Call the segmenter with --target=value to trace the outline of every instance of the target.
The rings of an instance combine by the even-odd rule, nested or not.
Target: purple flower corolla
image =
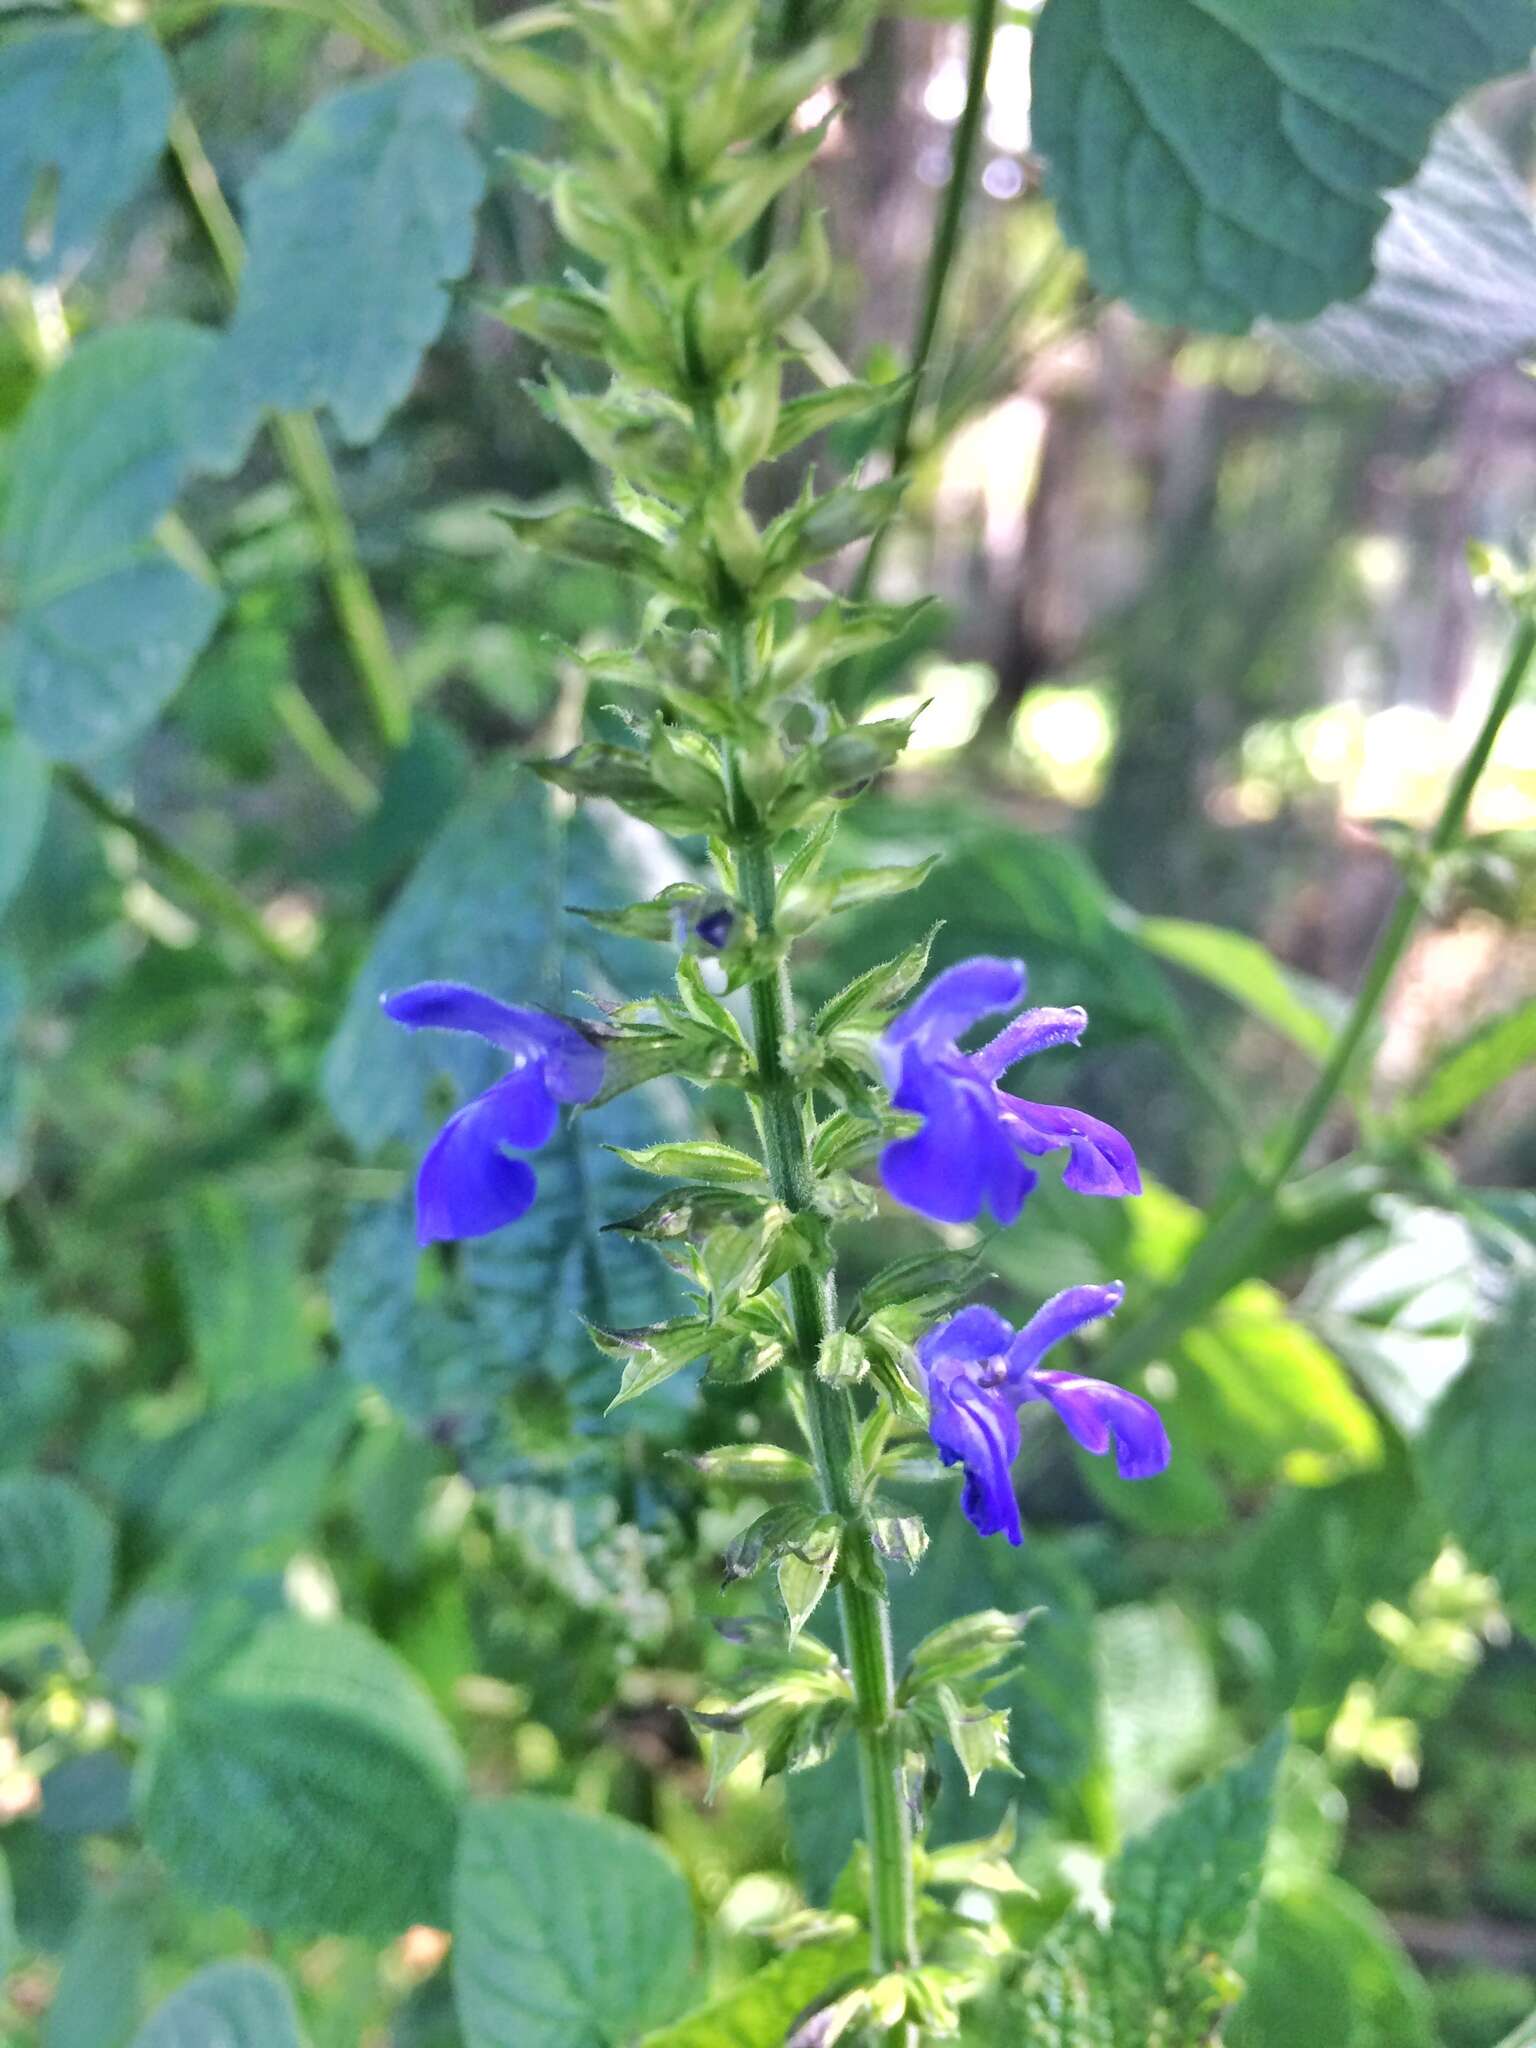
[[[980,955],[946,970],[885,1031],[878,1045],[894,1108],[923,1116],[922,1129],[885,1147],[880,1164],[885,1186],[897,1200],[939,1222],[973,1222],[989,1205],[1000,1225],[1015,1222],[1038,1177],[1025,1160],[1066,1149],[1063,1185],[1079,1193],[1112,1196],[1141,1193],[1140,1175],[1131,1145],[1115,1128],[1082,1112],[1012,1096],[996,1084],[1011,1067],[1031,1054],[1079,1040],[1088,1020],[1082,1008],[1026,1010],[977,1053],[962,1053],[956,1041],[986,1014],[1015,1008],[1024,998],[1028,978],[1023,962]]]
[[[1003,1532],[1013,1546],[1022,1543],[1022,1532],[1011,1470],[1020,1445],[1019,1408],[1042,1399],[1054,1408],[1075,1440],[1091,1453],[1102,1455],[1113,1445],[1120,1477],[1131,1480],[1155,1476],[1167,1467],[1171,1450],[1162,1420],[1151,1403],[1115,1385],[1063,1370],[1040,1368],[1039,1360],[1055,1345],[1087,1323],[1112,1313],[1124,1298],[1122,1285],[1072,1287],[1051,1298],[1017,1333],[1003,1317],[988,1307],[973,1304],[928,1332],[918,1343],[917,1356],[928,1386],[931,1436],[945,1464],[965,1467],[963,1510],[982,1537]]]
[[[604,1054],[569,1020],[536,1008],[508,1005],[472,987],[451,982],[426,982],[381,1000],[387,1016],[409,1029],[444,1029],[479,1035],[515,1061],[510,1073],[460,1108],[444,1126],[423,1159],[415,1186],[418,1243],[479,1238],[519,1218],[533,1203],[537,1185],[533,1167],[507,1150],[534,1151],[546,1143],[557,1126],[560,1103],[588,1102],[600,1089]]]

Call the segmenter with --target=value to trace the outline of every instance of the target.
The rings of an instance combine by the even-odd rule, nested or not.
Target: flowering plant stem
[[[887,1603],[845,1575],[837,1588],[845,1655],[854,1694],[864,1836],[871,1862],[871,1934],[875,1969],[896,1969],[916,1961],[911,1833],[905,1793],[904,1764],[895,1723],[894,1673]],[[823,1506],[844,1524],[847,1542],[872,1547],[860,1506],[860,1464],[853,1399],[846,1388],[830,1385],[811,1370],[834,1319],[832,1272],[804,1265],[789,1275],[793,1323],[804,1370],[807,1430]],[[753,1034],[758,1070],[764,1151],[776,1198],[794,1212],[810,1207],[811,1175],[800,1096],[782,1064],[780,1049],[794,1018],[787,969],[753,982],[750,993]],[[739,848],[743,898],[762,931],[771,930],[776,886],[772,857],[760,843]]]
[[[1310,1092],[1275,1141],[1268,1163],[1225,1211],[1219,1212],[1191,1255],[1179,1279],[1149,1314],[1127,1327],[1105,1350],[1106,1374],[1120,1379],[1151,1362],[1251,1270],[1251,1258],[1272,1220],[1280,1196],[1357,1066],[1361,1048],[1380,1010],[1423,911],[1427,889],[1438,863],[1460,844],[1471,801],[1504,722],[1517,701],[1536,661],[1536,620],[1527,611],[1519,620],[1496,688],[1476,738],[1457,771],[1416,869],[1406,874],[1391,913],[1374,948],[1355,1001]]]

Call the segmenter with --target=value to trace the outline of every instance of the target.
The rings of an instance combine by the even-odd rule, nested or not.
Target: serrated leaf
[[[1372,246],[1388,211],[1384,192],[1411,179],[1424,157],[1435,121],[1471,86],[1525,65],[1534,37],[1529,0],[1483,0],[1474,13],[1460,0],[1423,0],[1410,11],[1393,0],[1159,0],[1048,0],[1037,26],[1033,57],[1034,140],[1049,162],[1048,187],[1067,238],[1086,252],[1093,281],[1154,319],[1224,332],[1244,332],[1259,315],[1300,322],[1364,291],[1372,280]]]
[[[265,412],[328,406],[344,439],[357,445],[371,441],[410,389],[425,351],[441,332],[449,307],[447,285],[468,270],[484,178],[479,159],[463,135],[476,98],[469,74],[447,59],[429,58],[333,95],[309,111],[284,146],[267,159],[246,192],[249,252],[235,314],[199,394],[198,445],[201,460],[220,473],[238,468]]]
[[[1441,127],[1416,178],[1391,196],[1389,217],[1375,244],[1373,281],[1361,299],[1333,307],[1306,325],[1277,327],[1277,338],[1317,368],[1339,377],[1394,389],[1467,378],[1536,348],[1536,227],[1527,190],[1496,146],[1470,120],[1454,117]]]
[[[172,561],[153,536],[185,473],[190,389],[206,364],[213,339],[202,330],[175,321],[145,321],[107,330],[88,339],[42,386],[23,419],[12,450],[12,481],[0,545],[0,574],[13,584],[11,624],[0,634],[0,685],[11,692],[19,723],[44,753],[57,760],[86,761],[122,746],[142,733],[179,685],[211,631],[222,604],[218,593]]]
[[[1507,1608],[1523,1630],[1536,1633],[1536,1523],[1527,1510],[1530,1478],[1536,1453],[1536,1403],[1532,1399],[1532,1362],[1536,1355],[1536,1268],[1526,1265],[1486,1276],[1487,1295],[1467,1368],[1438,1402],[1416,1447],[1426,1489],[1453,1537],[1476,1568],[1496,1576]]]
[[[32,1614],[63,1617],[81,1639],[90,1637],[104,1620],[111,1595],[114,1545],[112,1526],[97,1505],[72,1482],[52,1475],[26,1473],[0,1480],[0,1620]]]
[[[133,196],[150,173],[164,145],[173,99],[171,75],[157,43],[142,29],[68,20],[10,36],[0,43],[0,274],[16,270],[34,279],[52,281],[68,275],[89,251],[103,223]]]
[[[412,1673],[374,1638],[351,1622],[316,1623],[282,1615],[263,1624],[223,1665],[199,1670],[171,1695],[164,1726],[157,1733],[141,1797],[145,1837],[183,1883],[209,1903],[234,1907],[264,1926],[300,1934],[347,1933],[383,1940],[418,1921],[444,1923],[463,1768],[453,1738]]]
[[[1022,2048],[1190,2048],[1205,2040],[1237,1988],[1224,1963],[1242,1934],[1256,1896],[1270,1827],[1275,1779],[1286,1744],[1282,1729],[1240,1765],[1192,1794],[1147,1833],[1129,1842],[1104,1874],[1108,1911],[1102,1917],[1084,1908],[1074,1909],[1032,1956],[1009,2008],[1009,2021]]]
[[[625,1822],[538,1797],[524,1796],[470,1808],[466,1816],[454,1880],[454,1990],[467,2048],[610,2048],[667,2019],[686,1995],[692,1967],[695,1922],[687,1885],[670,1856],[654,1838]]]
[[[276,1970],[263,1963],[233,1961],[215,1963],[203,1968],[162,2003],[133,2038],[132,2048],[306,2048],[291,1991]]]
[[[638,2048],[780,2048],[796,2018],[845,1979],[867,1967],[868,1943],[862,1935],[829,1942],[815,1942],[778,1957],[728,1992],[671,2026],[645,2036]]]

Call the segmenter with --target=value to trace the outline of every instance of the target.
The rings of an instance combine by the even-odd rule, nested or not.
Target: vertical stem
[[[911,1830],[906,1798],[904,1763],[896,1719],[894,1666],[887,1601],[845,1574],[837,1587],[844,1651],[854,1695],[863,1827],[871,1864],[871,1935],[874,1967],[884,1972],[917,1962]],[[822,1343],[835,1321],[834,1273],[800,1265],[789,1276],[790,1305],[806,1394],[808,1433],[823,1507],[844,1522],[844,1548],[861,1547],[864,1563],[879,1568],[867,1521],[854,1403],[848,1389],[828,1384],[814,1371]],[[782,1047],[795,1016],[787,966],[781,963],[774,973],[751,984],[750,995],[764,1150],[775,1195],[788,1208],[802,1212],[812,1205],[813,1185],[802,1092],[783,1064]],[[753,831],[737,781],[731,776],[738,828],[734,843],[742,899],[761,932],[771,932],[778,886],[771,851]],[[745,625],[738,618],[724,624],[723,636],[736,690],[744,689],[747,658]]]
[[[956,131],[948,182],[929,255],[920,312],[912,350],[910,380],[896,417],[892,456],[892,475],[903,475],[912,461],[914,429],[938,332],[943,304],[951,277],[985,109],[985,90],[997,20],[998,0],[971,0],[967,96]],[[872,536],[850,593],[857,601],[870,595],[889,528],[889,522]]]
[[[1407,876],[1372,954],[1351,1010],[1316,1081],[1277,1142],[1255,1185],[1215,1220],[1194,1249],[1178,1281],[1102,1355],[1105,1377],[1121,1378],[1151,1361],[1244,1277],[1252,1250],[1270,1223],[1279,1194],[1302,1159],[1355,1068],[1361,1049],[1386,997],[1423,908],[1423,881]],[[1503,724],[1517,700],[1536,661],[1536,618],[1524,615],[1517,626],[1501,677],[1474,743],[1458,769],[1426,846],[1429,865],[1454,849],[1462,835],[1471,801]]]
[[[393,650],[379,603],[362,563],[354,529],[344,507],[336,474],[312,413],[278,414],[272,426],[284,463],[309,506],[317,528],[325,574],[333,604],[382,742],[392,750],[406,744],[412,727],[410,697]],[[246,254],[243,237],[189,111],[179,105],[172,117],[168,141],[189,196],[232,294],[237,289]]]

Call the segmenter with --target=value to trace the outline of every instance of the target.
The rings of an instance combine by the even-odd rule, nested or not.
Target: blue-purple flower
[[[894,1108],[922,1116],[922,1129],[885,1147],[880,1164],[886,1188],[901,1203],[943,1223],[973,1222],[987,1206],[1004,1226],[1016,1220],[1038,1177],[1025,1160],[1065,1149],[1064,1186],[1084,1194],[1116,1196],[1141,1192],[1138,1167],[1130,1143],[1115,1128],[1082,1112],[1012,1096],[997,1085],[1006,1071],[1030,1054],[1079,1040],[1088,1020],[1082,1008],[1024,1010],[989,1044],[967,1055],[956,1041],[986,1014],[1013,1009],[1023,1000],[1027,984],[1026,967],[1019,961],[979,956],[951,967],[887,1027],[878,1045]]]
[[[590,1101],[602,1086],[603,1052],[573,1022],[540,1009],[508,1005],[470,986],[431,981],[382,999],[387,1016],[410,1029],[435,1028],[471,1033],[486,1040],[513,1058],[512,1071],[454,1113],[423,1158],[416,1184],[417,1237],[420,1244],[481,1237],[519,1218],[533,1204],[537,1179],[531,1166],[508,1151],[535,1151],[547,1142],[558,1124],[559,1105]]]
[[[982,1537],[1003,1532],[1013,1546],[1022,1543],[1022,1531],[1011,1469],[1020,1445],[1019,1408],[1042,1399],[1054,1408],[1075,1440],[1090,1452],[1102,1455],[1113,1445],[1121,1478],[1142,1479],[1161,1473],[1169,1462],[1170,1446],[1162,1420],[1151,1403],[1115,1385],[1063,1370],[1041,1368],[1039,1362],[1052,1347],[1087,1323],[1114,1312],[1124,1296],[1119,1283],[1071,1287],[1050,1299],[1017,1333],[997,1311],[972,1304],[925,1334],[916,1350],[928,1386],[931,1436],[945,1464],[965,1467],[963,1510]]]

